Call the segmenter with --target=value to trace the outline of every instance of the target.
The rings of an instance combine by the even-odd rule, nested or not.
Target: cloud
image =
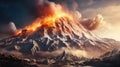
[[[11,23],[4,25],[0,27],[0,33],[7,34],[14,34],[17,30],[17,29],[14,23],[13,22],[9,22]]]
[[[1,54],[9,55],[13,55],[20,58],[21,57],[23,57],[23,54],[19,52],[15,51],[9,51],[4,49],[0,49],[1,53],[0,51]]]
[[[104,18],[104,22],[105,20],[106,22],[103,28],[102,28],[98,30],[92,31],[97,35],[101,37],[110,38],[112,38],[118,40],[120,40],[119,36],[120,37],[119,33],[120,35],[120,30],[119,32],[120,28],[119,26],[120,24],[120,18],[119,20],[120,14],[120,8],[119,10],[120,6],[120,4],[119,6],[116,2],[115,4],[116,1],[114,2],[110,5],[104,6],[104,8],[102,4],[98,6],[100,7],[96,8],[92,8],[92,7],[88,9],[83,10],[82,12],[83,16],[89,18],[89,17],[93,17],[97,14],[102,14]],[[120,3],[119,1],[118,3]]]
[[[76,9],[81,8],[92,5],[93,3],[94,5],[94,0],[50,0],[48,1],[52,1],[56,3],[62,4],[62,6],[66,7],[71,10],[75,10]]]
[[[106,22],[103,21],[103,16],[99,14],[100,15],[98,15],[95,17],[91,19],[84,19],[81,21],[80,22],[84,27],[85,28],[89,30],[94,30],[98,28],[102,25],[104,25],[102,24]]]
[[[50,2],[47,0],[38,0],[37,5],[37,14],[39,17],[50,16],[54,15],[56,12],[57,11],[61,10],[63,8],[58,4],[53,3],[55,2]]]

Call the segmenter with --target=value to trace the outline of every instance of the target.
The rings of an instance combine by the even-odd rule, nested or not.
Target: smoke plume
[[[14,23],[13,22],[9,22],[11,23],[1,26],[0,33],[7,34],[12,34],[16,32],[17,30],[17,29]]]
[[[83,26],[85,28],[88,30],[91,30],[89,31],[94,30],[100,28],[103,24],[104,20],[103,22],[103,16],[101,15],[100,14],[95,17],[90,19],[89,18],[85,19],[87,18],[82,18],[82,14],[77,10],[78,6],[78,3],[75,1],[71,0],[70,3],[72,3],[72,10],[68,12],[72,12],[71,13],[75,20],[80,20],[80,22]],[[47,0],[38,0],[37,7],[37,13],[39,17],[52,16],[53,15],[62,9],[68,7],[66,8],[71,8],[69,7],[68,6],[69,5],[68,1],[64,1],[66,2],[64,3],[60,1],[56,1],[54,2],[61,3],[59,4],[57,4],[53,2],[51,2]],[[87,3],[88,4],[92,3],[91,2],[91,1]],[[65,5],[67,5],[67,6],[63,6]],[[60,5],[61,4],[62,4],[62,6]]]
[[[37,13],[38,17],[52,16],[58,12],[56,11],[61,11],[62,8],[60,4],[55,4],[54,2],[50,2],[47,0],[38,0],[37,5]]]
[[[84,19],[81,21],[80,22],[86,29],[90,30],[94,30],[98,28],[103,25],[104,22],[103,19],[102,15],[97,15],[97,16],[91,19]]]

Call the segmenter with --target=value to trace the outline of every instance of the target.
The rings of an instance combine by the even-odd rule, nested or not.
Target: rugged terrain
[[[88,66],[93,66],[97,67],[104,66],[112,67],[115,65],[119,65],[119,61],[118,58],[120,58],[119,54],[120,54],[119,50],[119,46],[120,42],[112,39],[102,38],[100,38],[96,36],[87,30],[82,27],[80,23],[74,22],[76,23],[73,23],[65,18],[59,19],[59,21],[55,22],[55,26],[53,27],[49,27],[48,30],[46,26],[44,26],[44,25],[37,29],[38,30],[31,34],[27,34],[27,30],[23,29],[21,34],[15,35],[11,37],[0,40],[0,51],[1,49],[0,56],[0,62],[1,66],[6,67],[6,63],[9,66],[14,66],[18,65],[23,67],[36,66],[34,67],[45,66],[51,67],[60,66],[83,66],[83,67],[87,65]],[[113,51],[115,52],[110,52]]]

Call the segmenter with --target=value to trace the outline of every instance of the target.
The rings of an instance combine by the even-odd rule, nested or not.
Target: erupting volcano
[[[44,14],[41,14],[41,17],[36,19],[33,23],[29,25],[24,28],[26,31],[26,33],[30,34],[31,33],[35,32],[37,29],[42,27],[43,26],[47,29],[54,27],[56,26],[54,25],[60,22],[60,18],[65,18],[67,21],[67,19],[73,21],[73,17],[69,14],[65,13],[60,5],[57,5],[53,3],[51,3],[49,4],[54,6],[52,7],[48,6],[47,8],[42,8],[44,9],[40,8],[39,9],[43,10],[39,12]],[[22,34],[22,30],[18,30],[16,34]]]
[[[97,58],[108,52],[112,50],[117,49],[116,47],[118,47],[118,43],[120,44],[120,43],[116,41],[111,39],[97,37],[92,33],[88,30],[92,30],[92,28],[96,28],[99,24],[101,21],[101,16],[98,16],[92,20],[87,20],[83,21],[76,19],[78,17],[76,17],[72,14],[71,13],[64,10],[61,5],[53,3],[53,2],[43,1],[42,3],[40,2],[38,2],[37,12],[38,16],[34,22],[16,31],[15,34],[11,37],[4,39],[0,40],[0,49],[4,52],[1,52],[2,54],[10,52],[9,54],[17,55],[21,56],[21,54],[23,58],[34,59],[36,59],[36,64],[42,63],[43,58],[46,60],[45,58],[54,60],[55,61],[51,63],[57,63],[60,61],[64,61],[68,60],[68,57],[72,59],[72,61],[77,61],[79,60],[74,58],[76,57],[79,58],[79,59],[83,57],[88,58]],[[50,62],[49,60],[48,64]],[[86,29],[89,28],[91,29]]]

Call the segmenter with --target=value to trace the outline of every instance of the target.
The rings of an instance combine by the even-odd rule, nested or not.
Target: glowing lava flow
[[[39,28],[42,26],[46,26],[44,27],[47,28],[54,27],[55,24],[58,19],[62,18],[66,18],[70,20],[73,20],[73,17],[67,13],[65,13],[60,5],[58,5],[55,10],[53,9],[51,10],[53,14],[49,14],[48,16],[44,16],[36,19],[33,23],[25,27],[24,30],[27,30],[25,32],[28,34],[30,34],[34,32]],[[23,30],[18,30],[16,33],[16,35],[22,35],[23,34]],[[50,11],[49,13],[51,13]],[[51,8],[50,7],[50,9],[51,9]]]

